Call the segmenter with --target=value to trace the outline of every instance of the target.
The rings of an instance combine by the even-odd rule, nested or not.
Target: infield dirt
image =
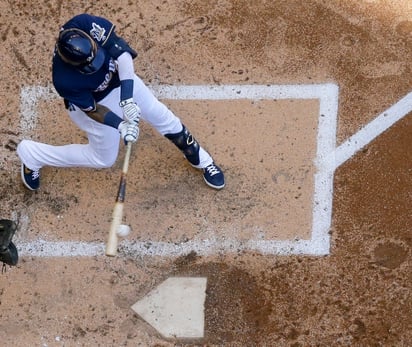
[[[180,257],[144,256],[94,257],[21,257],[19,265],[0,275],[0,339],[4,346],[407,346],[412,342],[411,216],[412,188],[411,116],[407,115],[335,171],[330,256],[271,256],[242,251],[204,256],[192,252]],[[20,224],[15,243],[39,240],[105,242],[122,161],[123,149],[114,167],[104,170],[44,168],[40,192],[27,192],[20,181],[20,164],[15,151],[17,143],[25,136],[55,144],[86,140],[69,121],[60,99],[42,102],[38,109],[41,116],[34,130],[22,129],[20,121],[21,89],[27,86],[49,86],[54,40],[61,24],[77,13],[86,12],[107,17],[117,24],[117,29],[140,54],[135,63],[136,71],[150,85],[302,84],[333,83],[339,86],[338,145],[410,92],[412,83],[412,6],[410,1],[361,0],[257,1],[220,0],[204,1],[122,1],[0,1],[1,64],[0,163],[1,218],[15,218]],[[299,151],[280,160],[282,142],[288,154],[312,138],[314,118],[287,120],[289,108],[310,113],[317,108],[316,102],[267,102],[189,103],[165,100],[189,126],[226,172],[227,186],[221,193],[204,186],[200,173],[189,166],[173,146],[145,124],[129,170],[126,216],[133,221],[132,239],[182,243],[197,237],[228,236],[240,231],[238,237],[290,237],[289,221],[305,225],[311,191],[312,163],[303,168],[292,161],[303,162],[314,155],[314,143],[305,144],[306,154]],[[208,278],[205,312],[205,338],[198,341],[166,341],[129,308],[138,300],[169,276],[200,276]],[[282,193],[301,193],[285,203],[295,212],[276,230],[271,221],[285,215],[278,201]],[[274,142],[260,142],[261,134],[269,137],[274,128]],[[258,236],[253,224],[270,232]],[[288,128],[295,137],[287,138],[280,125]],[[302,228],[300,237],[308,237],[309,228]],[[279,111],[278,118],[268,117],[272,110]],[[274,163],[266,161],[273,152]]]

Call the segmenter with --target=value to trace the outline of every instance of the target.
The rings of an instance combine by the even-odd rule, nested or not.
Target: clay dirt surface
[[[412,156],[412,115],[406,115],[337,169],[334,176],[330,255],[323,256],[291,255],[271,255],[242,251],[204,255],[193,252],[177,257],[147,256],[121,253],[118,257],[51,257],[21,256],[17,267],[8,268],[0,276],[0,339],[2,346],[287,346],[387,346],[406,347],[412,345],[412,267],[411,250]],[[251,1],[241,0],[65,1],[1,0],[0,47],[1,56],[0,163],[1,218],[11,218],[20,223],[15,239],[16,245],[40,239],[62,241],[105,242],[124,153],[123,148],[114,167],[102,170],[43,168],[41,189],[33,194],[22,186],[16,146],[25,136],[55,144],[85,141],[84,135],[71,125],[59,98],[37,105],[41,116],[36,128],[27,133],[20,123],[21,89],[27,86],[49,86],[51,82],[51,56],[59,26],[76,14],[86,12],[107,17],[117,25],[117,29],[140,54],[135,63],[136,72],[150,85],[216,85],[239,84],[266,85],[333,83],[339,87],[337,146],[410,92],[412,84],[412,3],[407,0],[295,0]],[[166,101],[194,129],[198,140],[210,150],[226,173],[227,187],[219,193],[205,186],[199,173],[188,165],[172,145],[146,125],[142,125],[142,136],[132,155],[127,195],[126,216],[133,224],[131,239],[181,243],[197,238],[226,235],[230,225],[270,225],[270,214],[259,220],[258,209],[277,207],[277,194],[268,194],[266,183],[255,174],[261,169],[244,162],[244,153],[252,160],[271,148],[259,146],[257,131],[264,129],[252,113],[248,119],[239,105],[232,101],[225,106],[202,103],[188,105],[174,101]],[[207,276],[207,292],[205,306],[205,337],[198,340],[166,340],[130,309],[133,304],[170,276]],[[276,177],[277,168],[262,160],[262,177]],[[280,192],[293,191],[295,186],[279,179],[276,187]],[[300,128],[295,144],[303,144],[309,139]],[[238,237],[253,237],[246,227]],[[309,195],[313,181],[301,187]],[[302,199],[294,202],[299,209],[306,200],[304,193]],[[218,111],[227,108],[227,116],[219,117]],[[195,109],[202,111],[193,116],[189,113]]]

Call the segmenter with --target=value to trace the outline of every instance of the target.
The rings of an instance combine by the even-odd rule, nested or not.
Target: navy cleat
[[[21,166],[21,177],[24,184],[28,189],[34,191],[39,189],[40,185],[40,171],[38,170],[32,170],[28,168],[23,164]]]
[[[204,168],[203,169],[203,176],[206,183],[209,186],[216,189],[221,189],[225,186],[225,182],[224,175],[221,169],[214,163],[213,163]]]

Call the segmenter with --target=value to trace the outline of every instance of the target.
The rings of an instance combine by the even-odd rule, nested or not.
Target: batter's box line
[[[330,254],[330,238],[329,231],[331,224],[333,189],[333,178],[336,167],[333,154],[336,149],[336,137],[338,102],[338,85],[328,83],[326,84],[294,85],[228,85],[216,86],[212,85],[158,86],[151,87],[155,95],[160,99],[189,100],[225,100],[248,99],[257,100],[272,99],[319,99],[319,111],[316,156],[315,160],[316,170],[314,181],[314,189],[312,215],[312,227],[310,240],[250,240],[246,242],[231,239],[221,240],[194,240],[182,244],[159,242],[132,242],[124,241],[120,244],[121,250],[124,254],[140,256],[146,255],[161,256],[183,255],[194,251],[200,254],[210,254],[235,251],[255,251],[264,254],[274,254],[285,255],[300,254],[320,256]],[[99,243],[63,241],[59,242],[40,240],[28,242],[19,242],[20,255],[41,256],[62,256],[66,257],[83,255],[87,256],[104,255],[104,244]],[[22,133],[27,137],[36,126],[39,117],[37,107],[40,100],[50,100],[57,97],[55,90],[49,86],[31,86],[22,88],[20,108]]]
[[[311,248],[311,255],[318,255],[323,254],[323,245],[319,250],[313,249],[314,244],[312,240],[287,241],[273,241],[255,240],[241,241],[233,239],[220,240],[218,239],[207,239],[203,240],[197,240],[176,244],[177,243],[145,241],[134,241],[124,240],[119,243],[119,254],[126,257],[135,258],[147,256],[155,256],[174,257],[183,256],[194,252],[199,255],[205,256],[209,255],[248,252],[257,252],[263,255],[308,255],[307,249]],[[20,256],[53,257],[83,257],[102,256],[105,252],[105,243],[72,241],[50,241],[40,239],[30,242],[21,241],[18,245]]]

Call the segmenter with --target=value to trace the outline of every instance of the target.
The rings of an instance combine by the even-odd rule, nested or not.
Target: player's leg
[[[116,160],[119,153],[120,135],[118,130],[107,125],[95,121],[89,117],[82,111],[75,106],[69,113],[71,119],[78,127],[86,133],[88,140],[88,144],[83,147],[82,152],[83,159],[81,165],[73,165],[75,166],[97,168],[107,168],[112,166]],[[111,104],[106,106],[112,108]]]
[[[152,125],[159,133],[163,135],[176,145],[190,163],[195,167],[203,170],[203,176],[206,183],[217,190],[223,188],[225,184],[223,172],[214,162],[212,157],[198,142],[188,129],[184,126],[179,118],[164,104],[158,100],[140,78],[135,77],[135,90],[134,97],[142,112],[142,118]]]
[[[70,117],[79,128],[86,132],[89,142],[88,144],[72,144],[59,146],[55,146],[29,140],[22,140],[16,149],[22,163],[21,173],[23,182],[27,188],[34,190],[38,189],[40,184],[40,169],[45,166],[64,167],[80,167],[103,168],[112,166],[117,157],[119,146],[119,134],[117,130],[94,121],[78,108],[74,108],[68,112]]]

